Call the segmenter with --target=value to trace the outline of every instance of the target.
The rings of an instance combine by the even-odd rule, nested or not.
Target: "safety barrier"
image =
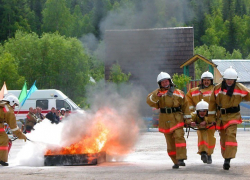
[[[245,132],[246,126],[250,126],[250,116],[242,116],[242,124]]]

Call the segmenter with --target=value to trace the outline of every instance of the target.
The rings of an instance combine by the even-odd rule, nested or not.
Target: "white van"
[[[42,114],[46,115],[51,109],[53,106],[57,109],[65,108],[70,110],[70,112],[81,111],[82,111],[75,103],[59,90],[53,89],[45,89],[43,90],[37,90],[31,94],[31,96],[27,99],[22,107],[21,106],[21,101],[19,106],[16,106],[15,110],[16,118],[17,120],[24,119],[25,119],[30,107],[36,108],[37,107],[41,107],[42,109]],[[18,98],[20,94],[21,90],[8,90],[8,94],[12,94],[16,96]]]

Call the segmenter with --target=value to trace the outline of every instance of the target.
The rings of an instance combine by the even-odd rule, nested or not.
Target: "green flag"
[[[24,100],[27,95],[27,85],[25,80],[24,86],[23,84],[22,90],[18,98],[18,99],[20,103]]]

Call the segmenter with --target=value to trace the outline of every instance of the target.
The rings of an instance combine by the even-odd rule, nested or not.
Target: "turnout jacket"
[[[19,138],[20,139],[26,139],[26,137],[17,126],[16,121],[16,119],[13,108],[10,106],[8,102],[4,101],[0,101],[0,128],[3,128],[4,126],[4,122],[6,122],[9,126],[13,134]]]
[[[206,122],[206,124],[210,123],[208,121],[208,117],[205,116],[204,119],[202,119],[195,113],[191,113],[192,119],[191,121],[197,123],[195,124],[199,124],[204,121]]]
[[[224,112],[226,108],[238,107],[241,101],[245,100],[246,101],[250,101],[250,93],[249,89],[244,86],[243,84],[239,83],[236,82],[234,90],[232,96],[227,95],[227,91],[225,88],[222,92],[221,88],[222,82],[217,85],[216,85],[213,91],[210,100],[209,107],[210,111],[210,104],[214,104],[211,108],[215,105],[217,106],[217,124],[216,128],[219,130],[221,129],[225,129],[229,126],[233,124],[238,124],[242,123],[242,121],[240,111],[235,113],[222,113],[222,109]]]
[[[190,119],[191,117],[188,105],[188,103],[185,97],[184,92],[178,89],[174,89],[173,93],[170,93],[170,95],[167,94],[168,90],[166,90],[158,88],[152,92],[147,96],[147,104],[152,107],[164,109],[169,108],[180,108],[180,111],[169,113],[163,113],[161,112],[159,116],[159,132],[166,133],[172,133],[175,129],[179,128],[183,128],[184,124],[184,119]],[[159,91],[164,91],[165,93],[162,97],[157,96],[157,95]]]
[[[34,127],[34,126],[37,122],[37,118],[35,114],[30,112],[29,112],[26,117],[27,117],[26,122],[26,127],[27,125],[33,127]]]
[[[210,107],[210,110],[208,112],[208,122],[211,123],[215,121],[216,117],[216,105],[214,104],[210,104],[210,98],[214,88],[214,85],[210,85],[209,87],[201,89],[200,87],[196,87],[189,90],[186,95],[186,98],[188,102],[190,111],[193,112],[197,111],[196,110],[195,108],[198,102],[200,102],[202,99],[208,103]]]

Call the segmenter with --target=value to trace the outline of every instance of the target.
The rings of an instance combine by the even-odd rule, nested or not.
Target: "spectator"
[[[56,120],[56,124],[58,124],[60,121],[60,110],[58,108],[55,113],[56,113],[56,118],[55,116]]]
[[[70,114],[70,110],[68,109],[66,109],[65,114],[65,118],[67,118]]]
[[[65,113],[66,109],[65,108],[61,108],[60,113],[60,120],[61,120],[65,117]]]
[[[36,108],[37,110],[36,116],[37,116],[39,121],[41,121],[46,117],[40,112],[42,112],[42,108],[38,107]]]
[[[56,113],[55,115],[56,110],[55,107],[52,107],[50,113],[49,111],[46,115],[46,118],[50,120],[52,124],[53,123],[56,123]]]

